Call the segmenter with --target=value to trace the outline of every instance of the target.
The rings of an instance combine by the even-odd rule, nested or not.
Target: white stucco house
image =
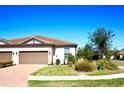
[[[71,54],[75,56],[75,53],[77,45],[78,44],[66,41],[55,39],[44,36],[34,35],[36,36],[30,36],[22,38],[19,38],[8,40],[1,38],[0,39],[0,61],[4,62],[9,61],[13,61],[15,65],[16,64],[51,64],[56,62],[56,59],[60,59],[60,63],[63,64],[64,64],[64,62],[67,57],[67,55],[71,53]]]

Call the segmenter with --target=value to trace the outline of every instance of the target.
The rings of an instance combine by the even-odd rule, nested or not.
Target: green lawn
[[[120,73],[124,73],[124,70],[120,69],[121,70],[113,70],[115,71],[111,70],[107,70],[101,71],[87,72],[86,75],[90,76],[94,76],[105,75],[116,74]]]
[[[28,85],[31,87],[119,87],[124,86],[124,78],[120,78],[120,79],[102,80],[56,80],[52,81],[48,80],[41,81],[39,80],[40,81],[36,80],[30,80],[28,81]],[[74,65],[73,67],[69,67],[66,65],[61,65],[57,66],[53,65],[51,65],[40,69],[30,75],[35,75],[50,76],[68,76],[83,75],[83,74],[92,76],[96,75],[94,76],[99,75],[104,75],[113,74],[120,73],[124,72],[124,70],[121,70],[121,69],[117,71],[107,71],[109,70],[104,71],[100,71],[88,72],[78,72],[74,69]]]
[[[45,81],[47,80],[43,81],[29,80],[28,83],[29,86],[32,87],[124,87],[124,78],[120,78],[118,79],[104,80],[62,80],[56,81],[58,80],[52,81],[47,81],[49,80]]]
[[[100,71],[86,72],[79,72],[74,69],[74,65],[73,67],[68,67],[68,65],[60,65],[54,66],[56,65],[52,65],[45,67],[38,70],[31,74],[31,75],[35,75],[39,76],[37,75],[48,76],[70,76],[81,75],[85,75],[83,74],[91,76],[106,75],[111,74],[124,73],[124,70],[119,69],[121,70],[109,71],[111,70]]]
[[[66,75],[73,76],[78,75],[78,74],[77,70],[76,72],[73,65],[73,67],[69,67],[66,65],[56,65],[58,66],[53,65],[52,66],[48,66],[40,69],[30,75],[37,75],[50,76],[68,76]]]
[[[124,61],[120,61],[116,63],[119,65],[117,66],[124,66]]]

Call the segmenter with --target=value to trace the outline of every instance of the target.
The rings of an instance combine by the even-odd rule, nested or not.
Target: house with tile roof
[[[56,59],[58,59],[60,60],[60,64],[64,64],[64,63],[67,58],[68,54],[71,54],[75,56],[75,53],[77,45],[76,43],[68,42],[69,41],[60,40],[44,36],[34,35],[36,36],[31,36],[20,38],[13,39],[9,40],[1,38],[0,39],[0,61],[5,62],[9,61],[13,61],[15,65],[16,64],[52,64],[56,62]]]

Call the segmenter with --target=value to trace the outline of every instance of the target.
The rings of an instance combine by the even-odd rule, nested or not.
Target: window
[[[67,59],[70,53],[64,53],[64,58]]]
[[[70,53],[70,48],[64,48],[64,53]]]
[[[64,48],[64,58],[67,59],[70,53],[70,48]]]

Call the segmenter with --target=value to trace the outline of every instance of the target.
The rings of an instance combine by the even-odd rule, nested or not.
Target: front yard
[[[120,66],[124,66],[124,61],[117,61],[117,64]]]
[[[46,80],[28,80],[28,85],[31,87],[120,87],[124,86],[124,78],[119,78],[117,79],[101,80],[52,80],[54,81]],[[49,66],[42,68],[32,73],[31,75],[40,76],[79,76],[79,75],[81,76],[86,75],[93,76],[106,75],[111,74],[124,73],[124,69],[114,70],[105,70],[101,71],[85,72],[80,72],[76,71],[74,66],[70,67],[67,65],[49,65]]]
[[[32,75],[37,75],[50,76],[74,76],[79,74],[76,70],[75,72],[74,65],[73,67],[69,67],[66,65],[60,65],[56,66],[52,65],[49,65],[49,66],[42,68],[31,74]]]
[[[56,65],[52,65],[45,67],[38,70],[32,73],[31,75],[34,75],[41,76],[39,75],[44,76],[69,76],[84,75],[94,76],[98,75],[96,76],[101,75],[105,75],[112,74],[123,73],[124,71],[123,69],[115,70],[104,70],[100,71],[86,72],[80,72],[76,71],[74,66],[70,67],[67,65],[60,65],[54,66]]]
[[[91,76],[95,76],[106,75],[115,74],[124,73],[124,70],[122,69],[118,69],[120,70],[113,70],[115,71],[111,70],[105,70],[99,71],[87,72],[86,75]]]
[[[31,87],[124,87],[124,78],[120,78],[118,79],[104,80],[62,80],[56,81],[58,80],[54,81],[50,81],[46,80],[44,81],[30,80],[28,81],[28,85]]]

